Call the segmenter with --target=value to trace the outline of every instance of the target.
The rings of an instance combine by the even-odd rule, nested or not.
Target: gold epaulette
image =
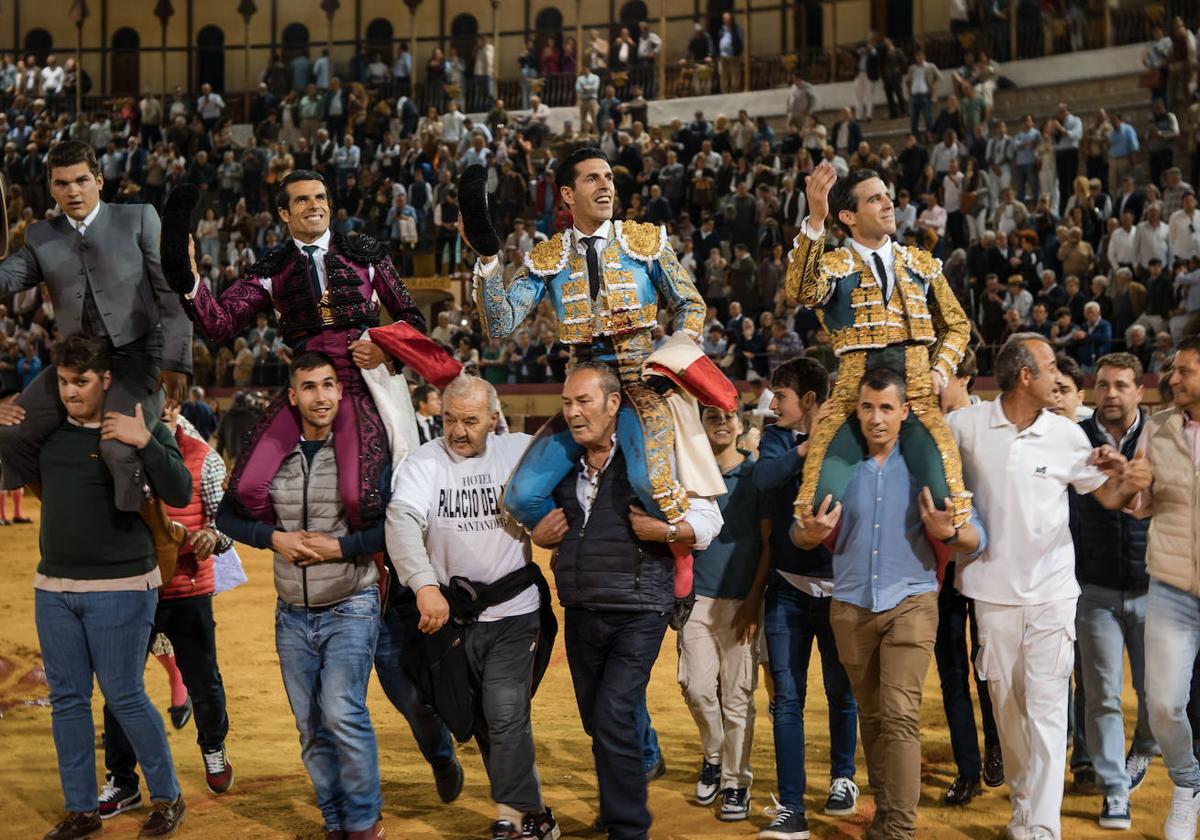
[[[820,258],[819,267],[822,274],[829,278],[842,278],[853,272],[854,264],[853,256],[849,248],[843,247],[834,250],[825,252]]]
[[[942,272],[942,261],[936,258],[929,252],[920,248],[904,246],[896,246],[901,248],[905,264],[915,273],[927,282],[933,282]]]
[[[569,254],[569,239],[561,233],[557,233],[546,241],[537,243],[524,259],[525,265],[530,272],[542,276],[551,276],[556,275],[563,270],[566,265]]]
[[[666,228],[647,222],[626,221],[622,222],[618,221],[615,225],[616,237],[623,251],[633,258],[647,262],[655,260],[662,254],[667,242]]]

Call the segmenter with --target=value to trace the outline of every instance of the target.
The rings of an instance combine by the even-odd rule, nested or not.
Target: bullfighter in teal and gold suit
[[[938,395],[961,363],[970,335],[969,321],[941,271],[941,262],[926,251],[891,241],[896,228],[893,207],[882,180],[871,170],[859,170],[838,182],[831,166],[822,163],[809,177],[807,188],[810,213],[795,241],[786,276],[787,297],[815,310],[831,339],[839,364],[831,414],[818,425],[810,445],[795,509],[798,518],[808,517],[827,496],[839,502],[858,464],[867,456],[865,442],[854,418],[859,382],[867,369],[887,366],[905,375],[911,413],[901,429],[901,451],[919,486],[928,486],[939,507],[949,498],[957,528],[965,524],[971,512],[971,496],[963,484],[960,456],[940,410]],[[827,212],[852,235],[848,246],[825,252],[824,220]]]
[[[706,307],[686,270],[682,268],[661,227],[649,223],[611,221],[613,189],[579,184],[573,211],[574,227],[535,246],[506,288],[496,260],[476,261],[473,292],[484,331],[489,337],[511,337],[544,297],[552,301],[558,322],[559,339],[571,348],[573,359],[606,362],[617,372],[626,398],[618,420],[618,440],[627,460],[630,481],[646,511],[675,524],[683,519],[689,507],[688,495],[672,468],[675,451],[674,420],[666,399],[643,380],[643,365],[653,351],[651,334],[661,303],[671,311],[674,332],[699,337]],[[532,528],[555,507],[550,494],[578,463],[584,449],[575,443],[560,416],[543,428],[505,490],[505,508],[527,528]],[[676,592],[682,598],[691,590],[690,561],[685,571],[677,565]],[[579,176],[580,182],[611,173],[606,161]],[[587,189],[587,208],[578,203],[583,189]],[[570,160],[561,166],[575,168]],[[580,227],[593,231],[586,236]]]

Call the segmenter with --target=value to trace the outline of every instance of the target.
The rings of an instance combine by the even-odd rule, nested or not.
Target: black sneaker
[[[1100,828],[1120,830],[1129,830],[1131,826],[1131,814],[1129,796],[1110,795],[1103,798],[1102,809],[1098,820]]]
[[[773,818],[772,822],[766,827],[760,830],[757,836],[759,840],[806,840],[810,837],[807,819],[804,811],[780,804],[776,801],[775,807],[766,808],[766,813]]]
[[[554,817],[552,810],[548,806],[542,814],[528,814],[524,817],[521,835],[522,838],[533,838],[533,840],[558,840],[561,836],[561,830]]]
[[[456,756],[449,763],[433,768],[436,789],[440,799],[445,803],[449,803],[457,799],[463,789],[464,779],[463,768]]]
[[[723,791],[723,799],[718,818],[723,821],[737,821],[745,819],[749,816],[750,806],[749,788],[728,788]]]
[[[234,771],[228,759],[228,753],[223,743],[218,749],[207,751],[202,750],[202,758],[205,765],[206,784],[211,793],[218,794],[226,792],[232,785],[234,781]]]
[[[520,840],[522,833],[513,823],[507,820],[498,820],[492,823],[490,831],[491,840]]]
[[[44,835],[43,840],[83,840],[100,834],[103,830],[102,821],[97,811],[89,812],[68,812],[63,820],[58,823],[53,829]]]
[[[138,836],[140,838],[164,838],[173,836],[183,822],[186,812],[183,796],[179,794],[174,801],[162,800],[152,802],[152,812],[143,824]]]
[[[855,783],[850,778],[836,778],[831,783],[828,797],[824,809],[824,814],[831,816],[847,816],[855,812],[859,791]]]
[[[703,761],[701,770],[695,787],[695,801],[701,805],[709,805],[715,800],[719,791],[721,772],[721,765]]]
[[[100,819],[105,820],[124,812],[142,807],[142,797],[138,787],[115,784],[110,776],[102,788],[98,801],[98,811]]]
[[[1000,787],[1004,783],[1005,773],[1002,750],[998,743],[987,747],[982,776],[983,781],[986,786],[992,788]]]
[[[1151,756],[1143,755],[1131,751],[1127,754],[1126,761],[1126,770],[1130,780],[1129,793],[1131,794],[1139,788],[1144,780],[1149,766],[1152,760]]]
[[[181,706],[171,706],[168,708],[169,716],[173,726],[177,730],[182,729],[192,717],[192,703],[190,695]]]
[[[1089,764],[1072,768],[1073,780],[1073,785],[1076,791],[1084,793],[1095,791],[1097,786],[1097,778],[1094,767]]]

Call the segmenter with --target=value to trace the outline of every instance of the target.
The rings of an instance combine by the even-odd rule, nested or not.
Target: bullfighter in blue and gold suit
[[[672,414],[665,398],[643,380],[643,365],[653,351],[651,335],[662,299],[671,311],[674,331],[700,336],[706,305],[666,239],[665,229],[649,223],[611,221],[612,184],[589,193],[589,207],[573,206],[575,227],[535,246],[506,288],[496,260],[476,263],[474,294],[484,332],[490,337],[503,338],[512,335],[545,296],[551,300],[558,318],[560,340],[571,348],[574,359],[606,362],[618,373],[626,399],[618,419],[618,439],[627,460],[630,482],[647,512],[674,523],[682,519],[688,508],[687,494],[672,470],[675,442]],[[506,489],[505,506],[525,527],[532,528],[555,506],[550,496],[560,481],[576,466],[584,450],[575,442],[560,416],[543,427]],[[690,573],[676,580],[677,594],[684,598],[690,588]],[[602,176],[590,170],[578,180]],[[595,226],[589,237],[578,228]],[[582,213],[600,217],[584,223]]]
[[[810,444],[796,506],[797,518],[808,516],[827,496],[839,502],[858,465],[867,455],[859,423],[853,422],[860,379],[868,369],[887,366],[905,375],[911,412],[901,429],[901,449],[918,486],[928,486],[939,508],[950,498],[956,528],[965,524],[971,512],[971,496],[963,484],[960,456],[939,407],[939,391],[956,373],[970,339],[970,323],[941,270],[941,262],[924,250],[892,242],[896,219],[882,180],[871,170],[859,170],[837,183],[831,166],[822,163],[810,176],[807,188],[810,209],[790,255],[785,284],[788,297],[816,311],[831,340],[839,364],[831,414],[818,425]],[[845,247],[825,252],[823,224],[827,208],[837,223],[851,231],[852,241]]]

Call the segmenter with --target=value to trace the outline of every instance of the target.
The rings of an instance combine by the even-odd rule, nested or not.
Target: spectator
[[[723,12],[717,33],[714,38],[717,50],[721,93],[732,93],[742,89],[742,56],[744,48],[744,41],[742,29],[735,21],[732,12]]]
[[[909,98],[911,118],[910,133],[916,137],[920,118],[924,118],[924,136],[928,138],[933,129],[932,120],[932,102],[936,94],[936,87],[941,78],[941,73],[933,63],[927,61],[924,49],[919,47],[914,50],[913,63],[908,69],[903,83]]]

